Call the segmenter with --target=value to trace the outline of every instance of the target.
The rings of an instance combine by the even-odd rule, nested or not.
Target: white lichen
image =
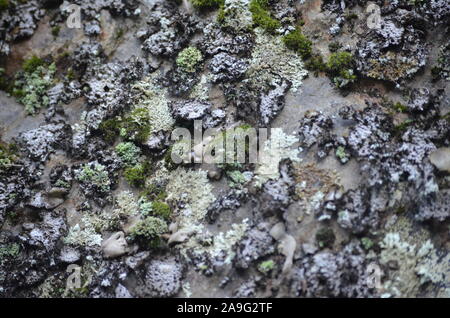
[[[303,79],[308,73],[304,66],[303,62],[300,56],[293,51],[286,48],[282,41],[281,37],[270,35],[259,28],[255,28],[256,40],[256,44],[249,62],[250,65],[247,72],[247,76],[253,84],[257,86],[270,84],[282,78],[289,80],[292,84],[291,90],[295,93],[302,84]]]
[[[147,78],[134,84],[133,87],[139,94],[135,108],[140,108],[145,107],[148,111],[150,120],[151,132],[153,133],[157,133],[161,131],[170,131],[172,128],[175,122],[171,115],[167,98],[166,99],[167,90],[156,84],[156,73],[153,73]]]
[[[75,245],[90,247],[101,246],[102,240],[102,236],[96,232],[93,224],[88,216],[84,216],[81,220],[81,222],[70,228],[68,235],[64,239],[64,243],[71,245]]]
[[[175,209],[175,213],[179,228],[195,226],[202,222],[207,212],[208,207],[215,199],[212,193],[212,187],[208,180],[206,171],[198,170],[196,171],[179,168],[172,172],[166,191],[168,194],[167,201],[172,203],[172,206],[179,207]]]
[[[412,297],[417,295],[421,286],[426,283],[430,282],[440,289],[440,293],[447,293],[450,287],[450,257],[447,253],[444,257],[438,257],[438,252],[434,247],[430,240],[427,240],[421,244],[412,244],[403,239],[399,233],[390,232],[386,234],[383,240],[380,244],[382,250],[380,254],[380,263],[386,265],[394,263],[398,268],[392,271],[388,280],[384,283],[385,295],[400,297]]]
[[[252,14],[249,9],[250,0],[225,0],[223,7],[221,12],[222,16],[220,23],[223,27],[232,29],[236,31],[247,31],[252,29],[253,23]]]
[[[212,259],[219,262],[230,265],[236,254],[234,248],[242,239],[248,229],[248,219],[244,219],[241,223],[237,224],[237,223],[231,225],[231,229],[225,232],[214,233],[213,237],[203,226],[196,236],[191,237],[181,248],[181,252],[186,258],[188,249],[194,254],[198,255],[207,254]],[[198,237],[209,234],[212,239],[209,245],[198,243]]]

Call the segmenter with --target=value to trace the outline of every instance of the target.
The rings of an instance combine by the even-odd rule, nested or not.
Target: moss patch
[[[276,30],[281,27],[281,23],[277,20],[271,17],[269,9],[268,0],[251,0],[249,8],[252,14],[254,24],[261,27],[265,30],[271,33],[275,33]]]
[[[288,48],[297,52],[305,59],[311,56],[312,48],[312,42],[303,34],[299,28],[296,28],[296,29],[283,37],[283,41],[284,43]]]

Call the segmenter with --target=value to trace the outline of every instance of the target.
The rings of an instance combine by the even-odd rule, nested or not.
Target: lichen
[[[184,70],[186,72],[191,73],[195,73],[203,59],[203,57],[201,51],[195,47],[187,47],[178,54],[176,61],[177,66]]]
[[[133,85],[133,87],[139,94],[135,108],[147,109],[148,115],[148,123],[150,126],[150,133],[157,133],[161,131],[170,131],[172,128],[175,120],[172,118],[168,104],[168,101],[165,97],[167,93],[166,90],[155,84],[156,74],[152,74],[151,76]]]
[[[172,172],[169,178],[169,182],[166,189],[168,195],[167,200],[172,206],[176,207],[182,203],[183,208],[175,208],[174,215],[180,228],[186,227],[195,226],[201,223],[205,217],[209,206],[214,201],[214,197],[212,193],[212,188],[208,180],[206,172],[201,170],[196,171],[192,170],[186,170],[182,168],[178,168]]]
[[[93,186],[98,190],[103,193],[108,193],[110,189],[111,183],[108,172],[105,166],[98,163],[92,164],[86,164],[81,167],[81,169],[76,172],[76,176],[77,180],[83,183],[89,184]]]
[[[221,7],[217,17],[217,19],[221,26],[225,28],[229,28],[235,31],[248,31],[252,29],[253,23],[253,19],[252,14],[249,8],[250,0],[225,0],[224,5]]]
[[[117,154],[126,165],[132,165],[137,163],[141,154],[141,149],[131,142],[122,142],[117,145],[115,149]]]
[[[380,243],[382,250],[380,254],[380,263],[386,265],[394,263],[395,265],[394,270],[390,273],[389,278],[384,284],[385,296],[393,296],[397,297],[414,296],[418,294],[421,288],[425,283],[430,282],[440,289],[438,293],[447,293],[449,289],[449,275],[448,266],[450,259],[449,255],[440,256],[429,239],[425,241],[415,240],[416,244],[409,243],[401,237],[399,233],[393,232],[388,232]]]
[[[102,236],[96,232],[95,228],[91,221],[91,220],[88,216],[84,216],[81,220],[81,222],[70,228],[68,233],[64,240],[65,243],[70,245],[90,247],[101,246]]]
[[[25,107],[25,111],[30,115],[34,115],[40,109],[49,106],[49,97],[47,94],[48,89],[50,88],[54,81],[54,77],[56,70],[56,65],[53,63],[48,66],[39,59],[37,58],[33,58],[24,62],[24,73],[16,79],[13,93]]]
[[[302,84],[302,80],[307,74],[302,61],[301,57],[294,52],[285,47],[280,37],[270,35],[263,32],[261,28],[255,28],[256,40],[256,45],[253,51],[249,63],[250,64],[246,74],[247,78],[253,83],[255,87],[261,87],[269,85],[275,81],[279,81],[283,78],[289,80],[292,84],[291,90],[295,93]]]

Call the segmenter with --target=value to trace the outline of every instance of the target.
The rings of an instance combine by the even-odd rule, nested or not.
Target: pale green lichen
[[[64,243],[71,245],[91,247],[100,246],[102,241],[102,236],[96,232],[95,228],[90,219],[89,216],[84,216],[81,220],[81,222],[70,228],[68,235],[64,239]]]
[[[96,162],[94,165],[88,164],[83,165],[81,169],[76,172],[76,176],[77,180],[83,183],[87,183],[96,186],[98,190],[104,193],[108,193],[110,190],[111,182],[107,171],[105,166]]]
[[[23,78],[16,80],[13,94],[18,97],[19,102],[25,106],[25,110],[28,114],[33,115],[40,109],[49,106],[49,99],[47,92],[50,87],[53,83],[56,70],[56,66],[53,62],[50,66],[42,65],[31,68],[30,66],[23,74]]]
[[[341,162],[341,163],[345,164],[349,159],[349,155],[345,152],[345,148],[341,146],[339,146],[336,151],[336,156]]]
[[[386,234],[383,240],[380,244],[382,250],[380,254],[380,263],[384,265],[395,263],[397,268],[391,271],[388,280],[384,283],[383,288],[385,292],[384,296],[407,297],[413,297],[418,295],[422,286],[427,282],[431,282],[435,287],[440,289],[438,294],[443,294],[448,293],[450,286],[449,266],[450,262],[450,257],[447,253],[444,257],[438,257],[438,252],[434,247],[430,240],[422,241],[422,243],[414,244],[409,243],[401,237],[399,233],[390,232]]]
[[[238,188],[240,187],[249,181],[250,181],[251,178],[252,177],[247,174],[240,172],[242,171],[236,170],[231,170],[233,171],[228,171],[226,172],[229,179],[230,179],[229,184],[230,187],[234,187]]]
[[[133,87],[139,94],[136,103],[135,108],[143,108],[147,109],[149,118],[148,123],[150,126],[150,133],[157,133],[161,131],[170,131],[172,128],[175,122],[171,115],[167,98],[165,97],[167,93],[166,89],[162,88],[155,83],[156,79],[156,75],[154,72],[151,76],[135,84]]]
[[[118,194],[114,201],[114,206],[112,210],[105,209],[99,214],[95,214],[85,215],[85,217],[89,219],[89,223],[93,226],[95,230],[99,232],[104,231],[113,231],[120,230],[129,218],[137,214],[139,209],[138,205],[132,193],[128,191],[123,191]]]
[[[167,195],[168,193],[167,201],[173,203],[172,206],[177,206],[177,203],[182,201],[186,205],[184,209],[175,210],[175,216],[180,228],[198,225],[198,224],[202,222],[209,206],[215,199],[212,193],[212,187],[208,180],[206,171],[200,170],[196,171],[192,170],[186,170],[182,168],[179,168],[171,173],[166,189]]]
[[[209,84],[211,80],[211,76],[209,73],[208,75],[202,74],[202,75],[199,82],[193,87],[189,96],[189,98],[198,100],[202,101],[206,101],[209,100]]]
[[[203,57],[201,51],[195,47],[188,47],[184,49],[178,54],[176,61],[177,66],[181,68],[184,71],[188,73],[193,73],[197,71],[199,66],[203,59]]]
[[[256,44],[249,62],[250,65],[246,75],[255,87],[263,87],[283,78],[289,80],[292,84],[291,91],[296,92],[302,84],[303,79],[308,73],[304,66],[302,59],[297,53],[290,50],[284,45],[282,39],[277,36],[273,36],[264,32],[259,28],[255,29],[256,38],[255,40]]]
[[[135,145],[134,143],[130,142],[121,142],[123,143],[119,143],[116,147],[115,150],[117,154],[126,165],[132,165],[137,163],[141,154],[141,152],[140,148]]]
[[[182,247],[181,253],[186,257],[188,250],[197,255],[207,254],[210,257],[214,259],[221,259],[224,264],[230,264],[236,255],[234,248],[242,239],[248,229],[248,219],[244,219],[241,223],[236,223],[231,225],[231,229],[225,232],[214,233],[210,244],[199,244],[197,238],[203,234],[210,234],[202,225],[199,229],[197,235],[190,238]]]

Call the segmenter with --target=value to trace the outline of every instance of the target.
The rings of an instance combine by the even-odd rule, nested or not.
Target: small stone
[[[102,245],[103,252],[106,258],[113,258],[121,256],[125,254],[128,250],[128,245],[125,239],[125,236],[123,232],[117,232],[103,242]]]
[[[429,158],[431,162],[435,167],[441,171],[443,171],[450,172],[450,147],[443,147],[445,148],[440,148],[436,150],[429,155]]]

